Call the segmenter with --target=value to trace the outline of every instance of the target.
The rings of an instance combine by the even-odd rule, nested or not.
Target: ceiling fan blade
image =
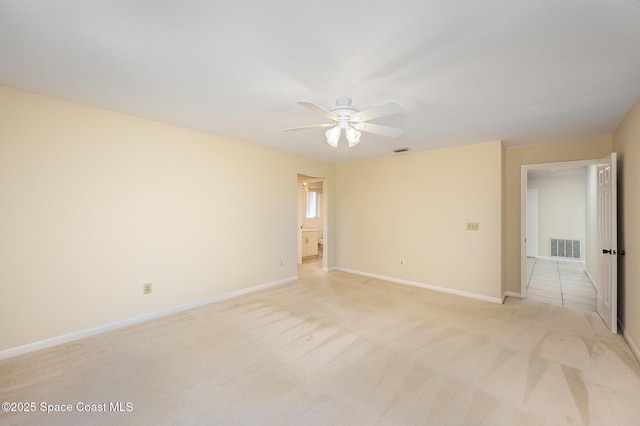
[[[336,121],[338,120],[338,117],[330,112],[315,104],[310,102],[298,102],[298,104],[306,108],[327,118],[331,120]]]
[[[351,121],[359,122],[366,121],[385,116],[399,113],[403,111],[402,107],[397,104],[393,102],[391,102],[375,107],[373,107],[356,113],[350,116]]]
[[[369,123],[364,123],[352,123],[353,127],[357,130],[391,137],[396,137],[403,133],[401,129]]]
[[[290,128],[281,129],[282,131],[286,131],[301,130],[313,128],[330,127],[335,126],[335,123],[328,123],[324,124],[320,124],[303,126]]]

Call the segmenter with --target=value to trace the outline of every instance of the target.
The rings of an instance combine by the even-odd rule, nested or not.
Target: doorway
[[[297,174],[298,196],[297,228],[298,244],[298,276],[308,273],[328,272],[328,256],[329,248],[327,243],[328,229],[327,213],[328,205],[326,178]]]
[[[588,199],[587,206],[586,233],[584,249],[586,270],[591,282],[595,284],[597,299],[596,311],[613,334],[617,332],[617,256],[625,252],[618,252],[617,241],[617,176],[616,153],[612,153],[602,159],[594,160],[542,164],[521,166],[521,297],[527,298],[528,282],[526,248],[526,222],[527,218],[526,193],[528,186],[528,175],[531,170],[556,169],[586,166],[588,175],[585,192]],[[561,247],[566,255],[568,242],[564,239],[562,247],[556,240],[556,253],[560,253]],[[550,249],[553,250],[553,239],[550,239]],[[575,253],[573,246],[570,253]]]
[[[597,310],[596,276],[598,269],[597,257],[593,255],[597,249],[596,226],[597,207],[595,203],[597,195],[595,186],[591,181],[595,175],[595,165],[599,162],[595,160],[523,166],[523,212],[524,220],[521,293],[523,297],[578,309],[593,311]]]

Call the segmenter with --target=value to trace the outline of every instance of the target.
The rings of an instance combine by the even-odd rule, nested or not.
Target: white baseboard
[[[100,326],[42,340],[16,347],[3,350],[0,351],[0,360],[9,358],[42,349],[66,343],[102,333],[155,319],[161,317],[236,297],[250,293],[274,287],[289,283],[298,280],[298,275],[280,280],[255,286],[240,290],[215,296],[181,305],[145,314],[127,319],[106,324]]]
[[[502,304],[503,300],[501,299],[458,290],[426,284],[414,281],[407,280],[375,274],[340,267],[336,267],[335,270],[353,274],[375,278],[396,283],[419,287],[441,292],[489,302]]]
[[[584,263],[584,259],[576,259],[559,257],[543,256],[537,256],[534,258],[539,259],[565,262]]]
[[[618,321],[618,325],[627,343],[635,357],[638,362],[639,364],[640,362],[640,351],[633,340],[631,338],[620,321]]]
[[[521,293],[512,292],[506,291],[508,292],[505,292],[502,299],[503,299],[503,301],[508,297],[523,298]]]
[[[594,279],[586,268],[585,267],[584,271],[588,278],[589,278],[590,282],[592,285],[595,291],[597,292],[597,288],[596,283]]]

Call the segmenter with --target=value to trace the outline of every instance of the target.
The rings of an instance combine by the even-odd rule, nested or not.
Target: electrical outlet
[[[283,266],[284,262],[281,258],[280,262],[280,266]]]
[[[404,260],[400,260],[400,265],[403,266],[405,265],[405,261]]]
[[[470,231],[479,231],[479,223],[467,223],[467,230]]]
[[[150,294],[152,291],[152,284],[150,283],[146,283],[144,284],[143,285],[143,294]]]

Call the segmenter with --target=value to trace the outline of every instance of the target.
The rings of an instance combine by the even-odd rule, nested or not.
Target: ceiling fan
[[[336,100],[336,106],[329,110],[327,110],[311,102],[298,102],[298,104],[333,121],[333,123],[320,124],[297,127],[282,129],[284,131],[298,130],[321,127],[332,127],[324,133],[330,146],[337,147],[341,134],[341,130],[345,130],[345,134],[350,148],[356,145],[360,142],[361,131],[392,137],[396,137],[400,135],[402,131],[396,128],[370,123],[367,121],[386,116],[402,112],[402,108],[398,104],[391,102],[361,111],[356,110],[351,104],[352,100],[347,97],[342,97]]]

